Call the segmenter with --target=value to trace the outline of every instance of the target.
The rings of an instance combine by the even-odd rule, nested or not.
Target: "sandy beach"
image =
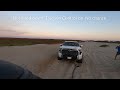
[[[57,60],[57,53],[59,46],[59,44],[50,44],[52,45],[46,44],[41,44],[25,46],[10,46],[0,47],[0,60],[5,60],[11,62],[29,70],[36,75],[44,79],[71,79],[73,75],[73,79],[120,79],[120,57],[119,55],[115,61],[114,58],[114,57],[116,53],[115,47],[119,44],[108,43],[92,42],[82,42],[83,48],[84,59],[82,64],[80,63],[79,62],[79,67],[76,68],[73,74],[73,70],[75,66],[75,62],[71,61],[61,61]],[[98,47],[103,44],[106,44],[110,46],[108,47]]]

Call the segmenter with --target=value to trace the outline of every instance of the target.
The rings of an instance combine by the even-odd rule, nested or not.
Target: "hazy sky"
[[[120,40],[120,11],[0,11],[0,37],[15,37],[39,38],[43,38],[68,39],[90,40]]]

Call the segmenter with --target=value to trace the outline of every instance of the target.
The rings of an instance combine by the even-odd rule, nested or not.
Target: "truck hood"
[[[81,48],[80,47],[70,46],[62,46],[59,48],[66,49],[72,49],[77,50],[81,50]]]

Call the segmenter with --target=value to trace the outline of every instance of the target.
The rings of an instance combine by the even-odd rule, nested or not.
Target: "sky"
[[[120,40],[120,11],[0,11],[0,37],[8,37],[27,38],[36,38],[59,39],[84,40]]]

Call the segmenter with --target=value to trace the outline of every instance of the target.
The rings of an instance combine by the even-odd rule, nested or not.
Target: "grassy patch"
[[[56,40],[46,39],[28,39],[14,38],[0,38],[0,46],[21,46],[28,45],[41,44],[54,44],[61,43],[64,41],[60,40]]]
[[[109,47],[109,45],[103,44],[105,45],[101,45],[98,47]]]
[[[52,39],[36,39],[22,38],[0,38],[0,46],[23,46],[28,45],[41,44],[59,44],[64,42],[66,40]]]

